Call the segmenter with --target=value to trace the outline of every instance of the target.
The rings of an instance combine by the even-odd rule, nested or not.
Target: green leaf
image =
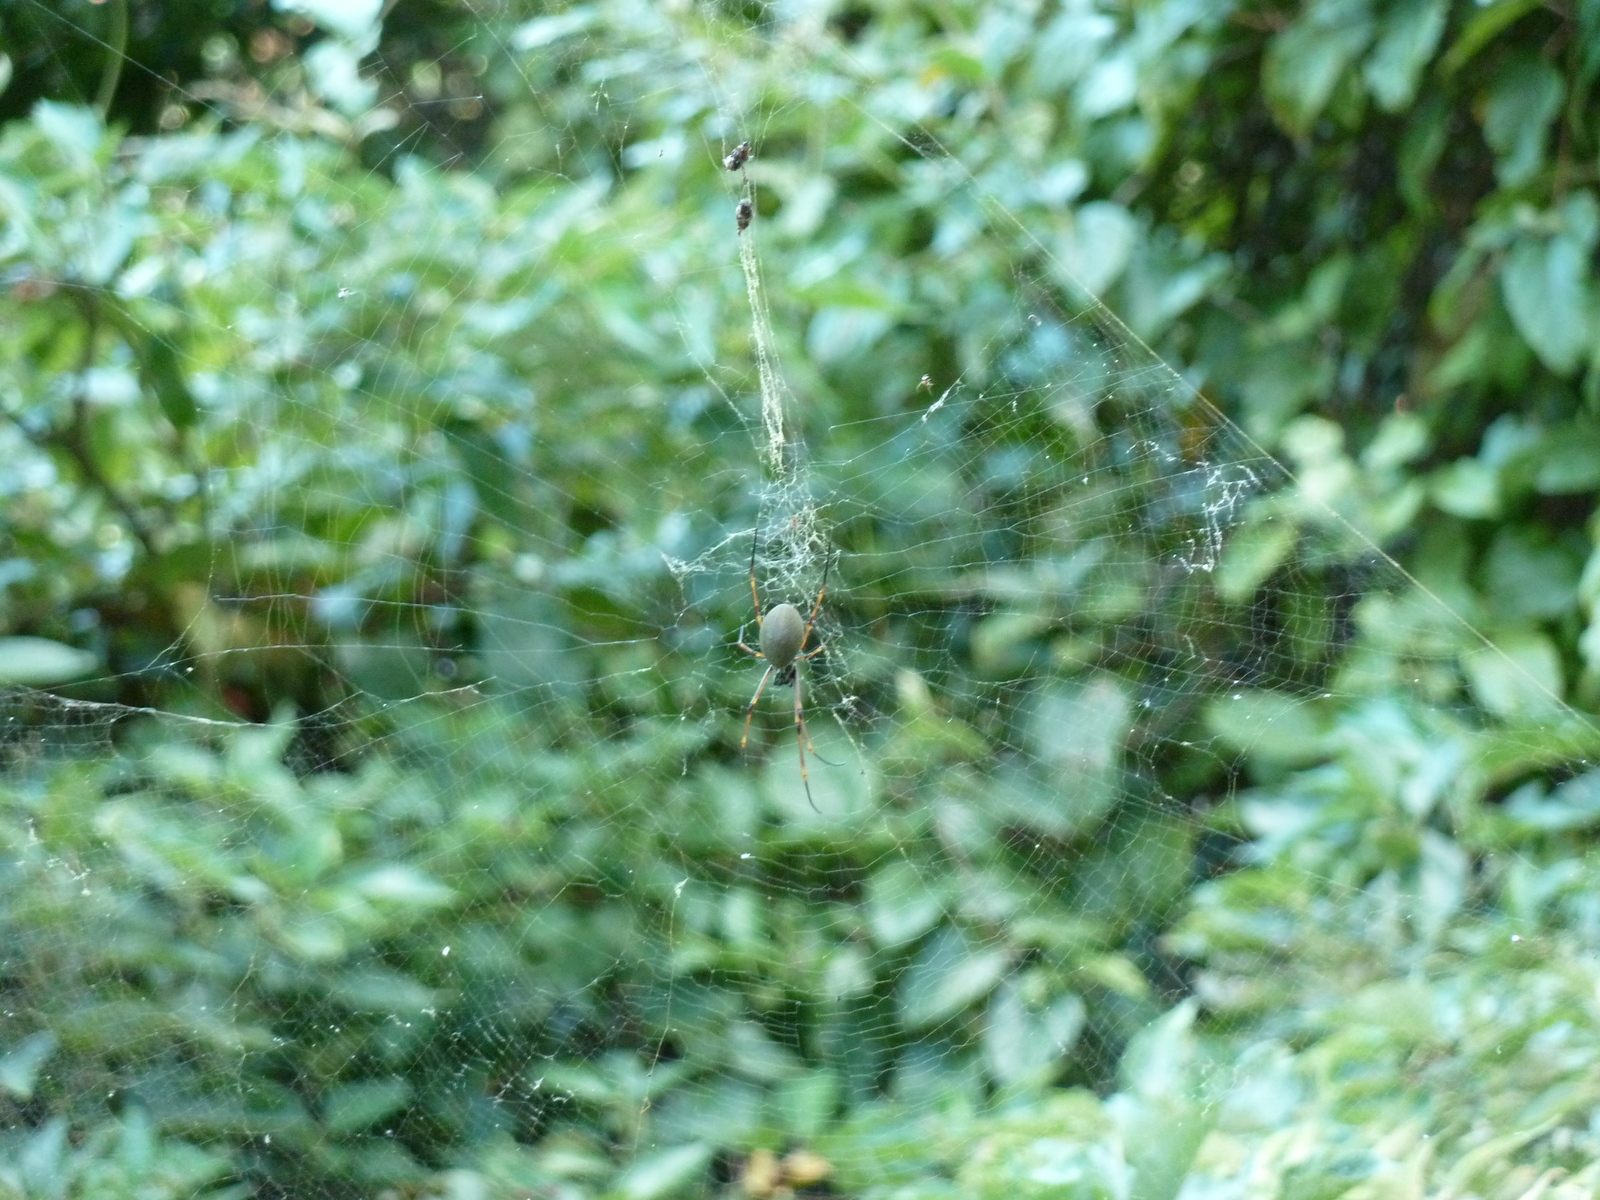
[[[1041,696],[1034,710],[1031,726],[1031,737],[1043,762],[1067,776],[1079,774],[1100,775],[1112,768],[1119,759],[1122,743],[1130,727],[1131,705],[1120,679],[1104,674],[1078,687],[1053,690]]]
[[[1037,613],[998,611],[980,621],[972,633],[972,654],[974,665],[982,674],[992,678],[1018,677],[1028,674],[1037,656],[1039,636],[1055,623],[1051,617]]]
[[[1444,29],[1448,10],[1447,0],[1401,0],[1386,11],[1380,23],[1375,45],[1364,66],[1363,74],[1369,88],[1381,107],[1390,112],[1398,112],[1410,105],[1415,95],[1422,69],[1434,52]]]
[[[147,381],[155,393],[163,413],[175,428],[181,430],[191,428],[198,419],[198,405],[184,378],[179,360],[180,333],[165,334],[153,333],[146,339],[143,360]]]
[[[733,1020],[727,1024],[725,1048],[728,1062],[737,1072],[748,1078],[765,1082],[773,1082],[792,1077],[801,1069],[801,1064],[789,1048],[776,1041],[762,1025],[750,1020]]]
[[[622,1200],[657,1200],[687,1187],[701,1177],[713,1157],[714,1147],[707,1143],[695,1142],[647,1155],[636,1162],[616,1181],[612,1194]]]
[[[995,1122],[969,1150],[958,1155],[957,1187],[948,1196],[962,1200],[1126,1200],[1129,1194],[1129,1172],[1120,1138],[1115,1136],[1097,1098],[1084,1090],[1050,1092],[1040,1105],[1010,1112]],[[893,1193],[909,1200],[943,1200],[945,1193],[926,1185]]]
[[[72,169],[86,174],[94,169],[105,133],[104,125],[93,109],[85,106],[63,104],[50,101],[40,101],[32,111],[32,123],[50,142]]]
[[[511,32],[510,43],[513,49],[523,51],[537,49],[582,32],[603,20],[603,13],[594,5],[577,5],[550,16],[540,17],[526,22]]]
[[[1600,22],[1600,4],[1593,0],[1578,0],[1576,7],[1578,19],[1578,32],[1576,40],[1581,52],[1576,78],[1579,85],[1586,88],[1600,70]]]
[[[1484,112],[1484,137],[1497,156],[1496,173],[1502,186],[1515,187],[1531,179],[1542,166],[1545,140],[1549,125],[1559,111],[1564,91],[1563,78],[1556,68],[1542,58],[1531,54],[1519,55],[1497,73]]]
[[[1534,486],[1537,491],[1546,495],[1563,495],[1587,492],[1600,488],[1600,429],[1588,422],[1572,422],[1552,428],[1545,435],[1535,465]]]
[[[39,1070],[59,1044],[57,1037],[49,1031],[39,1031],[24,1038],[0,1060],[0,1088],[18,1100],[26,1101],[32,1098]]]
[[[783,1127],[795,1138],[803,1142],[815,1138],[837,1112],[840,1095],[839,1077],[833,1072],[824,1070],[808,1070],[797,1073],[778,1086],[775,1096]]]
[[[1219,596],[1230,603],[1241,603],[1254,595],[1257,589],[1290,555],[1298,536],[1298,529],[1293,521],[1268,509],[1260,509],[1229,535],[1214,577],[1214,585]]]
[[[34,687],[48,687],[80,678],[93,672],[98,666],[98,658],[92,653],[44,638],[19,636],[0,638],[0,686],[11,685]]]
[[[1138,79],[1137,62],[1133,54],[1124,52],[1104,55],[1087,72],[1075,90],[1074,103],[1076,110],[1088,119],[1099,119],[1130,106],[1138,98]]]
[[[396,971],[373,967],[350,971],[327,978],[323,986],[328,998],[352,1010],[384,1014],[413,1016],[439,1004],[440,993],[419,983],[414,979]]]
[[[1469,870],[1468,860],[1458,843],[1434,830],[1425,828],[1422,833],[1416,920],[1426,938],[1435,942],[1444,929],[1447,921],[1459,910],[1466,895]]]
[[[1393,472],[1422,456],[1429,447],[1429,432],[1426,422],[1413,413],[1396,412],[1384,418],[1377,432],[1360,454],[1360,463],[1365,470],[1380,473]]]
[[[807,721],[809,735],[818,750],[815,759],[808,754],[809,786],[801,774],[796,756],[772,755],[762,773],[763,790],[775,810],[797,828],[813,828],[862,820],[872,809],[877,777],[858,746],[839,736],[832,722],[810,716]]]
[[[1251,356],[1240,384],[1241,399],[1247,432],[1259,442],[1275,442],[1285,425],[1300,412],[1308,400],[1322,392],[1333,378],[1333,363],[1323,348],[1312,338],[1285,344],[1273,344],[1266,353],[1259,352]]]
[[[477,585],[477,653],[481,656],[487,675],[508,688],[538,689],[538,694],[552,700],[577,701],[583,680],[583,667],[569,617],[559,599],[549,590],[484,572]],[[544,570],[536,560],[529,560],[528,576]],[[479,484],[479,495],[485,495],[485,484]],[[507,515],[516,506],[507,504]]]
[[[1192,998],[1184,1001],[1135,1036],[1118,1067],[1124,1090],[1108,1099],[1106,1107],[1120,1131],[1134,1177],[1128,1200],[1173,1200],[1181,1188],[1212,1119],[1198,1099],[1193,1063],[1197,1049],[1192,1027],[1199,1004]]]
[[[432,908],[450,903],[456,895],[452,889],[439,883],[417,868],[404,863],[385,863],[368,871],[356,881],[355,890],[365,897],[412,908]]]
[[[1496,637],[1492,646],[1481,646],[1462,655],[1462,663],[1475,699],[1484,709],[1500,717],[1541,719],[1559,708],[1563,685],[1563,676],[1559,652],[1546,634],[1531,630],[1518,630]]]
[[[412,1088],[404,1078],[390,1077],[335,1086],[324,1093],[321,1106],[324,1127],[336,1135],[346,1135],[361,1131],[398,1112],[410,1101]]]
[[[1438,507],[1451,514],[1474,519],[1493,519],[1499,515],[1507,493],[1515,493],[1517,483],[1539,455],[1542,440],[1539,431],[1510,414],[1497,419],[1484,433],[1479,453],[1476,457],[1459,459],[1440,468],[1429,479],[1430,496]]]
[[[352,42],[358,42],[370,35],[383,9],[382,0],[274,0],[274,8],[304,14],[322,28]]]
[[[1198,1011],[1198,1003],[1191,997],[1148,1026],[1132,1039],[1118,1067],[1119,1082],[1125,1091],[1146,1100],[1184,1096],[1190,1084],[1189,1071],[1196,1053],[1193,1025]]]
[[[992,996],[987,1009],[984,1033],[985,1056],[991,1071],[1003,1084],[1046,1083],[1064,1056],[1071,1051],[1081,1033],[1085,1019],[1085,1007],[1080,997],[1070,994],[1054,998],[1042,1006],[1029,1003],[1027,983],[1021,978],[1006,981]]]
[[[1549,369],[1559,375],[1570,375],[1591,348],[1594,309],[1587,269],[1587,253],[1570,233],[1544,238],[1524,236],[1515,243],[1502,266],[1500,278],[1507,308],[1519,333]]]
[[[1124,206],[1106,201],[1096,201],[1082,205],[1074,212],[1071,228],[1063,233],[1057,242],[1055,258],[1067,286],[1097,298],[1118,278],[1129,262],[1138,237],[1138,224]]]
[[[1575,607],[1584,551],[1577,545],[1553,538],[1543,526],[1506,526],[1497,531],[1489,549],[1485,567],[1485,580],[1489,597],[1497,612],[1510,623],[1562,617]]]
[[[1123,317],[1140,336],[1153,341],[1177,318],[1196,304],[1227,274],[1227,261],[1222,255],[1210,255],[1196,260],[1192,246],[1185,245],[1165,229],[1139,243],[1123,275],[1121,287]]]
[[[1328,707],[1315,701],[1280,691],[1241,689],[1212,699],[1204,710],[1206,727],[1229,747],[1266,761],[1293,765],[1314,762],[1327,753],[1331,723]]]
[[[908,1027],[926,1029],[960,1013],[987,995],[1001,979],[1009,962],[1008,952],[999,946],[976,947],[964,931],[951,927],[941,931],[925,945],[901,980],[901,1015]]]
[[[1537,783],[1530,789],[1520,789],[1506,800],[1506,816],[1529,829],[1543,832],[1563,832],[1600,826],[1600,771],[1589,771],[1563,783],[1545,799]]]
[[[1451,110],[1448,101],[1440,95],[1429,95],[1413,112],[1400,142],[1397,165],[1397,174],[1400,192],[1413,211],[1424,212],[1430,207],[1428,187],[1435,169],[1448,143]]]
[[[1474,15],[1455,42],[1441,59],[1439,71],[1447,77],[1455,73],[1503,30],[1524,16],[1542,7],[1541,0],[1498,0]]]
[[[929,74],[935,78],[952,78],[970,82],[979,82],[985,78],[984,64],[977,58],[955,47],[947,45],[937,49],[929,57]]]
[[[1262,87],[1268,104],[1279,124],[1295,137],[1305,138],[1327,105],[1350,62],[1366,48],[1374,33],[1374,23],[1365,0],[1316,0],[1303,15],[1269,44],[1262,67]]]
[[[1429,497],[1443,512],[1472,520],[1493,520],[1501,511],[1501,497],[1499,493],[1499,468],[1475,458],[1459,458],[1435,471],[1429,479]]]
[[[891,315],[883,309],[854,306],[827,306],[820,309],[812,319],[807,332],[807,350],[816,362],[826,365],[837,364],[864,354],[887,332],[892,323]]]
[[[935,925],[943,914],[945,905],[943,888],[930,885],[927,869],[895,858],[875,872],[868,884],[866,915],[875,943],[886,949],[905,944],[920,936]]]
[[[1119,793],[1122,747],[1132,726],[1132,704],[1121,681],[1106,673],[1076,687],[1059,687],[1043,693],[1035,703],[1028,729],[1056,807],[1063,811],[1053,832],[1080,831],[1088,828],[1112,807]]]
[[[1109,931],[1125,931],[1140,923],[1156,920],[1182,893],[1188,882],[1193,856],[1194,824],[1157,808],[1126,816],[1112,827],[1111,836],[1098,842],[1078,865],[1072,878],[1072,896],[1079,913]],[[1111,955],[1107,961],[1123,956]]]
[[[67,1144],[68,1125],[64,1118],[57,1116],[51,1118],[26,1140],[17,1156],[26,1196],[46,1198],[62,1197],[66,1194],[69,1178],[64,1174],[62,1161]]]

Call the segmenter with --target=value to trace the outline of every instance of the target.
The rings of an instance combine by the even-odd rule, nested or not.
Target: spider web
[[[175,1187],[276,1180],[305,1196],[400,1185],[650,1196],[750,1175],[758,1150],[784,1154],[789,1185],[850,1184],[838,1129],[1080,1083],[1105,1089],[1128,1040],[1188,992],[1192,980],[1159,940],[1191,884],[1225,862],[1231,838],[1211,811],[1233,800],[1250,756],[1286,770],[1336,711],[1386,685],[1437,701],[1465,697],[1464,654],[1524,684],[1511,724],[1586,727],[1382,552],[1388,497],[1351,491],[1351,451],[1327,422],[1295,425],[1280,463],[1084,286],[1092,211],[1048,198],[1054,175],[995,154],[980,173],[948,154],[923,125],[932,103],[889,66],[867,66],[803,15],[741,33],[700,14],[626,8],[540,16],[497,44],[531,89],[547,60],[589,70],[625,167],[618,185],[574,166],[606,148],[577,144],[531,183],[515,174],[535,135],[509,128],[484,160],[505,186],[400,162],[393,186],[312,138],[157,139],[103,168],[110,200],[141,188],[169,198],[193,225],[170,241],[136,228],[114,270],[73,284],[177,342],[160,279],[181,279],[194,337],[183,365],[203,413],[187,447],[136,434],[137,362],[109,347],[84,371],[16,365],[4,456],[21,532],[92,545],[105,596],[172,605],[174,637],[160,646],[120,643],[88,609],[67,632],[103,666],[87,681],[8,693],[6,1086],[14,1175],[65,1168],[67,1137],[88,1162],[144,1119],[183,1146],[162,1160]],[[823,220],[830,198],[796,131],[843,113],[937,221],[906,267]],[[763,700],[745,753],[738,736],[761,666],[733,648],[750,621],[751,552],[762,605],[810,606],[828,577],[802,679],[816,749],[804,790],[787,693]],[[47,423],[69,409],[77,388],[130,439],[119,482],[173,514],[157,556],[48,450]],[[12,282],[40,304],[103,243],[60,234],[60,262],[12,252]],[[773,95],[774,62],[830,63],[839,96]],[[58,109],[39,118],[59,162],[89,143],[80,119]],[[1416,434],[1402,413],[1366,452],[1403,466]],[[676,227],[658,199],[679,186],[704,198],[704,217]],[[64,201],[34,209],[52,229],[82,228]],[[746,136],[756,154],[739,174],[716,166]],[[183,553],[204,555],[204,587],[185,582]],[[940,275],[963,249],[978,266]],[[556,136],[595,132],[574,115]]]

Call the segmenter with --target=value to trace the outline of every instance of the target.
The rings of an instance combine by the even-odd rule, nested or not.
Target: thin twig
[[[90,449],[88,392],[88,373],[93,363],[95,345],[99,330],[98,309],[91,298],[79,297],[79,304],[85,323],[84,345],[80,354],[72,404],[72,421],[67,432],[50,431],[36,435],[16,414],[6,413],[18,430],[31,442],[43,449],[53,446],[65,451],[73,460],[86,482],[99,491],[120,514],[133,535],[147,554],[154,558],[158,553],[154,538],[133,503],[124,496],[101,470]]]

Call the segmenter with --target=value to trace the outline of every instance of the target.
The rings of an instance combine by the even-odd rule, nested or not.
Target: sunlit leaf
[[[1376,27],[1365,0],[1316,0],[1289,28],[1272,39],[1262,66],[1262,89],[1276,119],[1293,135],[1304,137],[1324,110],[1346,68],[1368,45]]]
[[[1434,53],[1444,29],[1449,6],[1442,0],[1405,0],[1391,6],[1380,18],[1375,44],[1363,67],[1364,79],[1382,107],[1391,112],[1407,108],[1415,96],[1422,69]]]
[[[1547,129],[1559,109],[1564,89],[1562,77],[1552,65],[1540,57],[1522,56],[1498,70],[1485,111],[1483,135],[1497,155],[1497,173],[1504,186],[1514,187],[1530,179],[1541,166]]]
[[[88,675],[98,667],[98,658],[92,653],[47,639],[34,637],[0,637],[0,684],[46,687],[63,683]]]
[[[1591,346],[1594,323],[1593,294],[1584,250],[1571,236],[1560,235],[1548,238],[1524,237],[1515,242],[1500,271],[1507,307],[1518,330],[1550,370],[1563,375],[1572,373]]]
[[[24,1038],[0,1058],[0,1087],[18,1100],[26,1101],[32,1098],[39,1072],[44,1063],[59,1046],[59,1039],[50,1031],[39,1031]]]

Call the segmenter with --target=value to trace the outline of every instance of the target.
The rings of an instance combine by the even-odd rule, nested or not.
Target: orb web
[[[307,1196],[426,1180],[659,1195],[779,1152],[799,1187],[853,1169],[837,1132],[1079,1085],[1107,1090],[1128,1041],[1192,990],[1184,961],[1161,941],[1192,883],[1225,866],[1233,835],[1214,813],[1234,800],[1251,755],[1278,770],[1377,678],[1436,701],[1464,696],[1463,653],[1526,684],[1510,720],[1588,728],[1384,553],[1416,425],[1398,413],[1364,452],[1393,461],[1396,495],[1360,495],[1337,427],[1306,418],[1269,454],[1150,346],[1181,342],[1182,298],[1146,299],[1136,334],[1087,285],[1111,219],[1044,166],[999,152],[968,166],[927,131],[941,114],[925,89],[801,15],[744,27],[693,11],[623,6],[533,17],[494,42],[529,88],[549,70],[585,71],[602,103],[501,133],[479,173],[450,173],[401,156],[364,170],[332,140],[293,130],[175,133],[112,153],[83,113],[55,106],[8,133],[6,262],[18,315],[95,331],[9,365],[3,485],[13,502],[10,612],[96,656],[85,678],[7,690],[5,1088],[16,1163],[159,1128],[172,1177],[205,1187],[299,1178]],[[734,648],[760,602],[810,608],[827,577],[804,678],[814,757],[803,788],[788,692],[771,687],[738,745],[760,664]],[[50,626],[27,538],[80,549],[103,599]],[[846,192],[825,167],[830,145],[849,146],[912,200],[923,231],[842,218],[885,205],[886,186]],[[811,96],[773,82],[773,62],[806,64],[832,85]],[[88,475],[70,442],[94,432],[101,466]],[[746,137],[755,152],[737,175],[718,165]],[[152,362],[156,346],[176,353],[176,385]]]

